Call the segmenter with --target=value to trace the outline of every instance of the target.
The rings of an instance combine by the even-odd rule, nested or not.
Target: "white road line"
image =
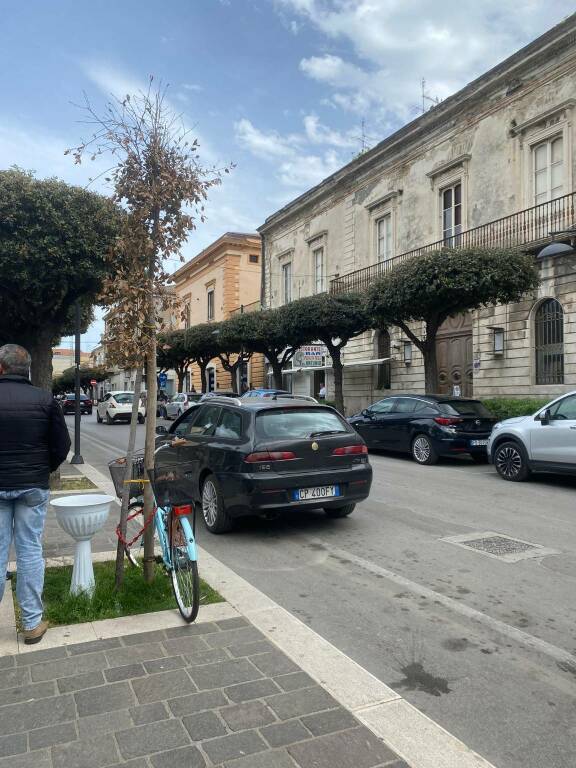
[[[392,582],[415,594],[426,597],[440,603],[445,607],[470,619],[486,626],[494,631],[511,639],[539,653],[545,654],[556,661],[571,664],[576,670],[576,656],[569,652],[484,613],[463,603],[380,566],[347,550],[335,547],[325,540],[309,537],[308,541],[323,548],[332,555],[340,560],[346,560],[371,573],[382,576]]]

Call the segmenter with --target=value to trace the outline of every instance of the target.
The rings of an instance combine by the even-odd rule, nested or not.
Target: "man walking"
[[[22,615],[24,642],[30,644],[40,642],[49,625],[42,618],[43,609],[42,596],[44,577],[44,562],[42,548],[42,538],[49,497],[49,476],[66,458],[71,445],[67,427],[60,408],[49,392],[32,386],[29,377],[31,359],[29,353],[21,346],[9,344],[0,347],[0,601],[4,592],[6,570],[12,538],[15,546],[17,562],[17,597]]]

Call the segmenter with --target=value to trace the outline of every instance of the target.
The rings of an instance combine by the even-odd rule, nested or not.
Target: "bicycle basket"
[[[130,489],[130,498],[134,498],[142,495],[144,491],[143,482],[136,482],[143,480],[145,476],[144,463],[144,451],[138,451],[133,454],[131,472],[128,473],[126,457],[120,457],[109,462],[109,469],[115,489],[117,497],[121,498],[127,481],[129,481]]]

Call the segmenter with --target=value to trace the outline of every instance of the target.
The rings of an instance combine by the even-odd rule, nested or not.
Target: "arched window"
[[[376,339],[376,355],[377,359],[390,358],[391,345],[389,332],[385,329],[377,332]],[[378,364],[377,371],[376,389],[380,390],[385,389],[390,389],[391,385],[391,372],[390,359]]]
[[[539,305],[535,314],[535,354],[536,384],[564,384],[564,346],[563,323],[563,310],[561,304],[554,299],[547,299]]]

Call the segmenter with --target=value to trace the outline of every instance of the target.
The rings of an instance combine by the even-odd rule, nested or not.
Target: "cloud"
[[[311,114],[304,117],[304,125],[306,136],[311,143],[320,145],[324,144],[341,148],[349,148],[358,146],[358,138],[354,135],[355,131],[344,134],[329,128],[322,124],[316,115]]]
[[[261,158],[275,158],[288,156],[292,155],[294,148],[294,139],[289,136],[284,137],[275,131],[267,133],[265,133],[254,126],[250,120],[243,118],[234,124],[234,128],[237,139],[241,146],[247,149],[254,155]]]
[[[148,88],[148,82],[134,77],[123,72],[122,71],[107,64],[93,60],[82,62],[82,66],[85,75],[107,96],[111,95],[117,99],[121,100],[127,95],[132,95],[146,92]]]
[[[200,92],[204,90],[202,86],[198,84],[192,83],[183,83],[182,86],[185,90],[196,92]]]

